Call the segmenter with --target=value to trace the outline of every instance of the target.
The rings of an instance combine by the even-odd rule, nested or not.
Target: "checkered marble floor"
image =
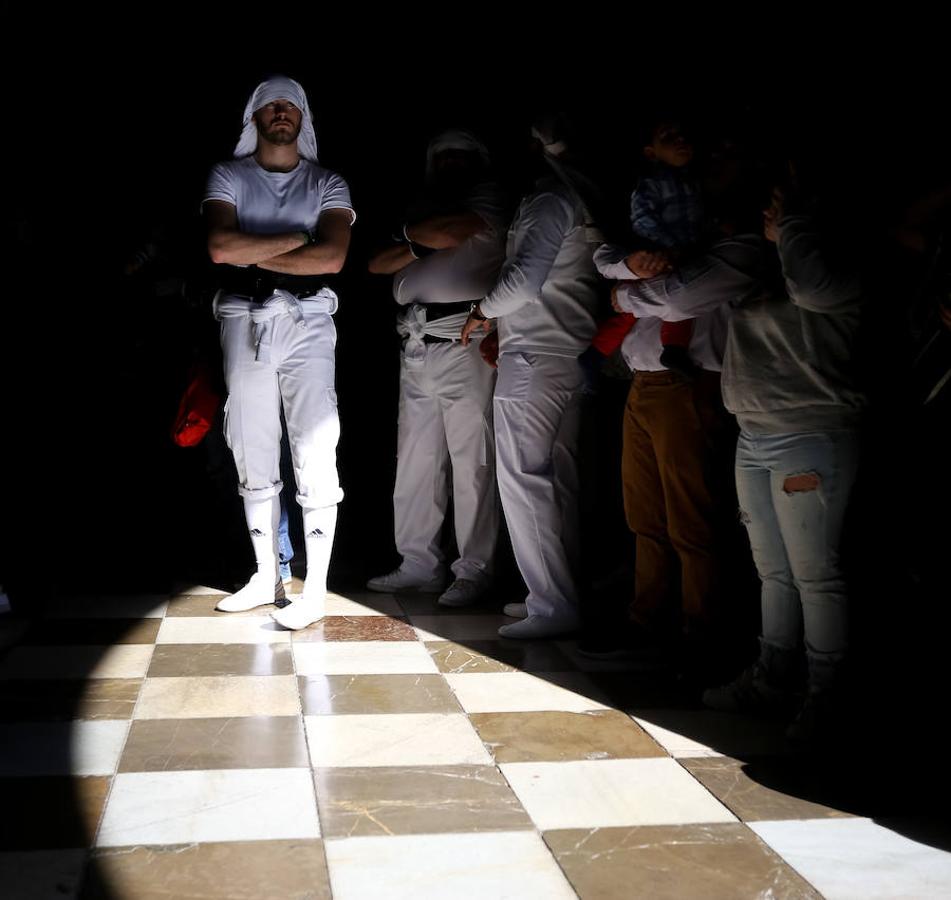
[[[215,591],[192,587],[172,597],[85,598],[62,602],[0,659],[0,894],[5,898],[469,898],[846,898],[951,896],[951,856],[859,816],[774,789],[748,775],[748,760],[767,762],[783,752],[780,728],[700,710],[676,709],[636,674],[583,662],[570,642],[525,644],[497,639],[502,616],[469,610],[441,612],[430,598],[364,594],[332,595],[328,618],[303,632],[284,632],[259,610],[244,614],[217,614]]]

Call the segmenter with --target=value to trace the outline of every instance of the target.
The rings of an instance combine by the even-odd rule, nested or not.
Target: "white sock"
[[[243,611],[271,603],[285,596],[278,569],[278,532],[280,513],[279,497],[275,496],[264,499],[244,498],[245,517],[257,566],[257,570],[245,587],[219,602],[216,609],[229,612]]]
[[[327,578],[336,524],[337,506],[316,509],[303,509],[303,517],[307,563],[307,572],[302,597],[284,608],[272,613],[272,617],[284,627],[294,630],[308,627],[325,615]]]

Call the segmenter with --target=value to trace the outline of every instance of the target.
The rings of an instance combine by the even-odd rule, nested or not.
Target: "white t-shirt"
[[[269,172],[262,168],[253,156],[220,163],[211,168],[203,202],[218,200],[233,204],[236,208],[240,231],[251,234],[274,234],[314,229],[321,213],[329,209],[348,209],[354,222],[356,217],[352,208],[348,186],[342,177],[302,157],[297,165],[291,172]]]
[[[506,223],[503,199],[497,187],[490,183],[482,183],[474,188],[463,204],[466,209],[476,213],[485,221],[488,227],[476,233],[454,248],[441,250],[414,261],[394,276],[393,295],[398,304],[405,305],[415,302],[428,303],[449,303],[478,300],[484,297],[495,284],[503,261]]]

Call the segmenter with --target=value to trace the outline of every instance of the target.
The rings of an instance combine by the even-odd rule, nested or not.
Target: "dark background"
[[[368,12],[366,22],[341,25],[264,15],[235,34],[196,37],[192,26],[140,20],[124,39],[38,39],[35,23],[22,40],[39,51],[28,69],[14,72],[5,112],[13,162],[7,166],[8,246],[13,246],[5,305],[8,472],[12,490],[3,579],[23,598],[51,591],[105,592],[159,589],[182,577],[220,577],[251,562],[247,556],[221,561],[235,541],[225,532],[239,507],[224,508],[209,485],[203,451],[175,449],[167,434],[197,346],[214,346],[214,325],[200,301],[204,259],[198,206],[209,166],[232,153],[247,96],[261,77],[280,70],[304,83],[315,117],[322,164],[346,177],[358,215],[347,266],[338,279],[338,389],[342,427],[338,463],[345,492],[335,563],[337,577],[354,583],[394,563],[390,496],[394,468],[398,351],[388,280],[366,274],[367,256],[385,240],[422,177],[425,146],[435,131],[455,124],[481,134],[517,200],[533,112],[544,107],[569,110],[599,178],[623,216],[639,152],[636,129],[659,103],[686,111],[702,136],[740,127],[764,148],[790,147],[819,161],[874,255],[907,200],[942,177],[948,156],[947,103],[939,53],[929,45],[929,22],[904,20],[902,34],[885,22],[833,25],[816,15],[769,23],[747,14],[694,22],[690,36],[677,9],[664,20],[629,14],[580,17],[577,25],[547,21],[531,27],[481,13],[478,31],[468,21],[476,11],[449,10],[393,32]],[[160,228],[166,268],[153,277],[187,277],[192,299],[154,297],[154,284],[122,275],[125,263]],[[904,298],[891,296],[876,313],[884,323]]]

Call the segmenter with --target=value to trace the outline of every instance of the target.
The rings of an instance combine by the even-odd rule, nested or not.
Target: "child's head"
[[[652,162],[660,162],[675,168],[685,167],[693,159],[694,149],[680,122],[672,117],[655,120],[645,131],[643,151],[645,158]]]

